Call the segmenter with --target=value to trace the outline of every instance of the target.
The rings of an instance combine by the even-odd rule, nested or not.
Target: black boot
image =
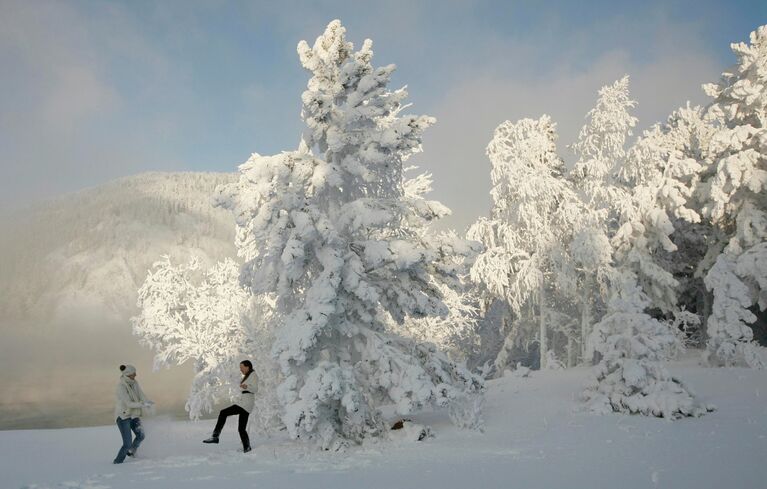
[[[203,439],[203,443],[212,444],[218,444],[219,442],[219,435],[215,433],[209,438],[204,440]]]
[[[243,453],[247,453],[247,452],[251,451],[251,449],[249,437],[247,431],[241,431],[240,434],[241,440],[243,447]]]

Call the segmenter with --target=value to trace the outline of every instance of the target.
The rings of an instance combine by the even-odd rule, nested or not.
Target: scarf
[[[124,376],[124,381],[126,385],[129,397],[130,397],[131,401],[136,402],[140,402],[142,401],[140,393],[140,389],[136,381]]]
[[[247,380],[253,371],[254,370],[250,370],[243,378],[240,383],[242,384],[243,383]]]

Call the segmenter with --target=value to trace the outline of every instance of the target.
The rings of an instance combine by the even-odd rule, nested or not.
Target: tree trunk
[[[547,330],[545,320],[545,296],[544,285],[542,281],[540,288],[540,296],[539,298],[540,302],[539,311],[539,329],[540,341],[539,345],[540,363],[540,369],[543,370],[547,368],[547,353],[548,349],[547,342]]]
[[[576,350],[575,341],[572,335],[568,335],[567,350],[567,367],[570,368],[574,367],[576,364],[576,359],[577,355]]]
[[[699,292],[702,296],[703,304],[701,316],[702,316],[701,320],[699,348],[706,348],[708,340],[707,323],[708,319],[712,312],[712,295],[706,288],[701,279],[699,287]]]
[[[588,345],[588,337],[590,333],[591,314],[589,299],[590,301],[591,277],[586,275],[583,286],[581,301],[581,362],[585,364],[590,363],[591,357]]]

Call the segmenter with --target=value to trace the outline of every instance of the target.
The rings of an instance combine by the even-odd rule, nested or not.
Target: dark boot
[[[244,411],[240,414],[240,418],[237,426],[237,430],[240,434],[240,440],[242,443],[242,453],[248,453],[250,450],[250,438],[248,435],[248,413]]]
[[[203,443],[210,444],[218,444],[219,442],[219,435],[216,433],[214,433],[210,438],[203,440]]]
[[[251,449],[249,437],[247,432],[244,428],[243,430],[239,432],[241,440],[243,447],[243,452],[246,453],[250,451]]]

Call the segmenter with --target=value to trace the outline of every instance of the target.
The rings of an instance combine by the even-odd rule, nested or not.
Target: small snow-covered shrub
[[[584,398],[590,410],[600,413],[619,412],[648,415],[673,419],[689,416],[701,416],[709,409],[699,402],[683,383],[671,375],[662,364],[678,346],[679,340],[666,324],[651,317],[643,311],[649,302],[630,276],[624,278],[619,291],[614,294],[608,306],[608,312],[595,327],[591,337],[594,350],[602,356],[601,360],[595,368],[595,381],[584,393]]]

